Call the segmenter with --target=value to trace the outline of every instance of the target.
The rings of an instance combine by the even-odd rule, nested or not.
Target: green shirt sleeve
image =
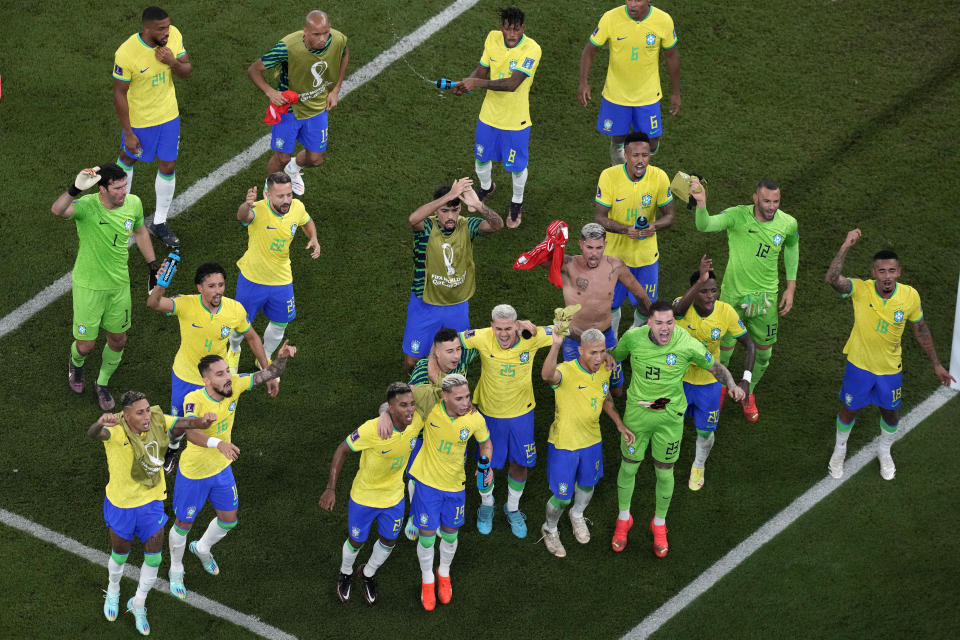
[[[784,258],[784,265],[786,280],[791,280],[795,281],[797,277],[799,258],[799,234],[795,223],[791,233],[786,234],[785,245],[783,252]]]
[[[731,222],[731,218],[726,211],[714,216],[710,215],[707,209],[696,208],[695,213],[695,225],[698,231],[715,232],[723,230],[729,227]]]

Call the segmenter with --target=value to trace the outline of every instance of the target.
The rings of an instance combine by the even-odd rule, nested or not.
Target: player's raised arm
[[[239,207],[236,215],[238,220],[242,223],[247,224],[251,223],[255,219],[255,214],[253,210],[253,206],[257,198],[257,187],[255,186],[247,190],[244,202]]]
[[[697,293],[703,284],[710,279],[710,273],[712,266],[712,261],[705,253],[701,258],[698,267],[699,277],[684,294],[684,295],[673,304],[674,314],[678,318],[684,316],[692,303]]]
[[[87,436],[93,439],[104,441],[108,440],[110,436],[109,432],[105,427],[119,424],[117,417],[111,413],[103,413],[101,417],[88,428]]]
[[[591,98],[591,93],[589,85],[589,72],[592,66],[596,52],[598,47],[588,40],[582,51],[579,66],[579,76],[577,96],[579,102],[582,106],[586,107]]]
[[[690,189],[690,194],[696,202],[695,217],[695,225],[698,231],[713,232],[724,230],[727,226],[727,216],[720,214],[712,217],[707,210],[706,201],[706,192],[697,178],[691,176]]]
[[[412,213],[408,217],[408,222],[413,231],[422,231],[424,227],[424,221],[442,207],[447,202],[457,199],[468,189],[472,189],[473,181],[469,177],[464,177],[453,182],[449,192],[439,198],[420,206]]]
[[[335,452],[332,460],[326,487],[321,496],[318,502],[318,506],[325,511],[332,511],[335,505],[336,497],[336,488],[337,480],[350,449],[345,440],[340,442]]]
[[[501,230],[504,226],[504,220],[498,213],[481,201],[472,187],[462,193],[460,196],[461,201],[471,209],[477,211],[484,219],[479,228],[480,234],[489,234]]]
[[[186,437],[188,441],[200,447],[216,449],[230,461],[235,461],[239,456],[240,451],[238,447],[232,443],[224,441],[218,438],[209,436],[200,430],[192,429],[186,431]]]
[[[544,360],[541,371],[541,376],[543,380],[553,385],[561,383],[562,375],[558,369],[557,358],[560,352],[563,340],[564,339],[554,327],[552,345]]]
[[[285,340],[278,352],[275,360],[267,367],[253,374],[253,378],[252,387],[280,377],[285,369],[288,358],[294,358],[297,348],[289,345],[289,340]]]
[[[73,200],[78,197],[81,193],[97,184],[101,178],[99,174],[99,166],[91,168],[84,169],[76,176],[74,183],[67,188],[55,201],[51,206],[51,212],[58,217],[71,218],[74,214]]]
[[[934,367],[934,371],[941,383],[945,386],[949,386],[956,381],[950,373],[941,364],[939,360],[934,345],[931,333],[923,318],[912,324],[913,335],[930,360]]]
[[[852,284],[850,280],[842,275],[841,273],[846,255],[851,248],[855,245],[862,235],[860,229],[855,229],[848,232],[844,241],[840,249],[831,262],[825,276],[825,281],[839,293],[846,295],[851,293],[852,289]]]
[[[146,303],[149,308],[162,313],[173,313],[175,309],[175,301],[171,298],[164,295],[166,291],[166,287],[156,285],[150,290]]]

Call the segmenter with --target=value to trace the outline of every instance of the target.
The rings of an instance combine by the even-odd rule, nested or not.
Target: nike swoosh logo
[[[748,229],[748,233],[757,233],[760,231],[753,229]]]
[[[146,72],[151,67],[147,66],[149,67],[140,70],[140,72],[141,74]]]
[[[440,428],[439,425],[433,424],[435,423],[430,422],[430,424],[431,426],[436,428]]]
[[[274,230],[277,228],[268,225],[267,224],[266,229],[270,230]]]
[[[491,57],[492,58],[489,58],[491,62],[493,62],[497,60],[495,59]]]
[[[578,389],[582,390],[587,388],[586,386],[582,386],[578,385]]]
[[[381,454],[385,454],[390,452],[391,451],[393,450],[383,450],[382,449]]]
[[[102,220],[98,222],[100,223],[98,224],[103,225],[109,224],[109,222],[107,221],[102,221]]]
[[[620,202],[626,199],[627,198],[620,198],[616,199],[616,202]]]
[[[627,36],[623,37],[618,37],[616,38],[618,42],[619,41],[627,38]]]
[[[124,441],[123,446],[128,446],[129,444],[129,442],[125,442]]]
[[[158,522],[158,524],[162,524],[164,523],[163,518],[161,518]]]
[[[202,325],[199,325],[195,323],[192,323],[192,326],[196,328],[202,328]]]

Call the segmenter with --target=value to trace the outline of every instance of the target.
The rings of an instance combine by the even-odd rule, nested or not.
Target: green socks
[[[97,381],[97,385],[103,386],[107,386],[111,377],[118,367],[122,359],[123,351],[115,351],[110,348],[109,345],[105,345],[102,356],[102,362]]]
[[[71,345],[71,358],[73,365],[77,367],[81,367],[85,364],[86,356],[80,354],[78,350],[76,340]]]
[[[762,378],[770,363],[772,356],[772,347],[769,349],[757,349],[755,361],[750,384],[750,393],[753,393],[756,386]]]
[[[656,495],[656,501],[655,516],[661,518],[665,518],[671,502],[674,489],[674,475],[673,468],[667,469],[662,469],[655,466],[656,480],[656,485],[655,489]]]
[[[618,474],[617,479],[618,506],[621,511],[629,511],[635,486],[635,480],[640,464],[622,460]]]

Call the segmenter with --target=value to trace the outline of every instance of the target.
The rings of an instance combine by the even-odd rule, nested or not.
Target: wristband
[[[74,185],[70,184],[66,190],[67,193],[72,197],[76,197],[83,192]]]
[[[748,370],[744,370],[743,374],[742,375],[742,380],[748,383],[752,381],[752,371]]]
[[[216,448],[222,441],[221,439],[214,437],[209,437],[206,444],[206,448]]]

